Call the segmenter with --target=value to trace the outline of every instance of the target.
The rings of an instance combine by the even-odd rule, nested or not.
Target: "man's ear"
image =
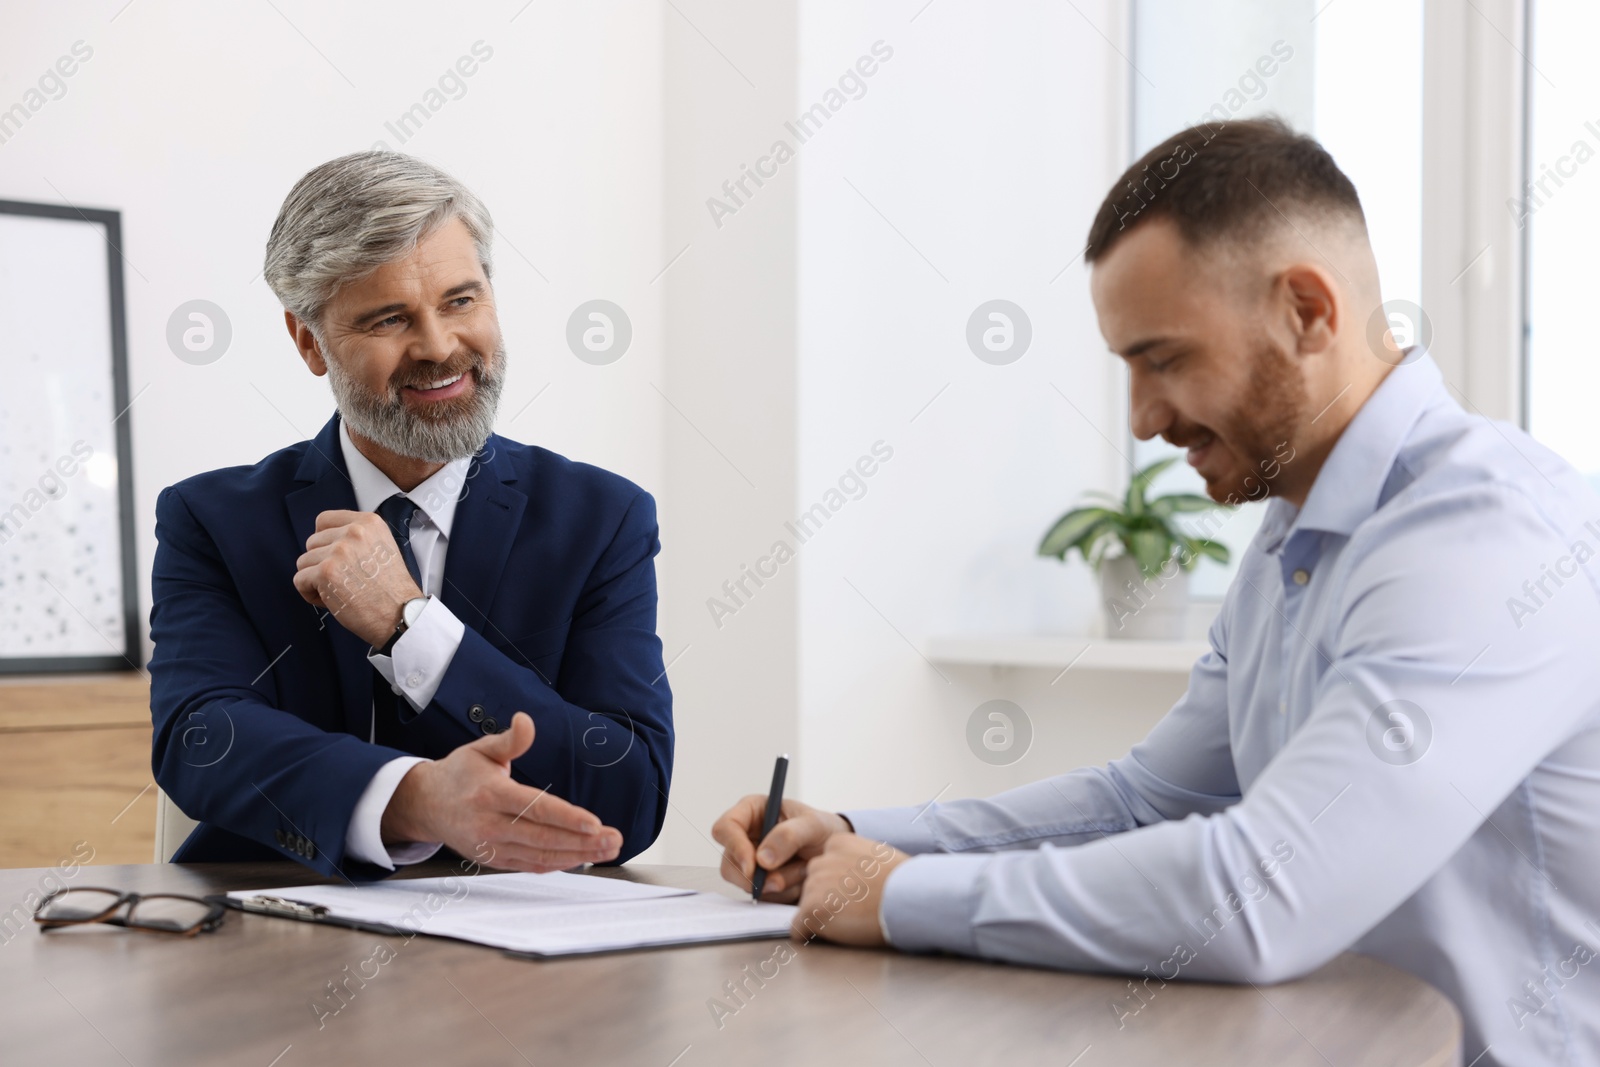
[[[1340,327],[1343,308],[1338,289],[1326,269],[1314,263],[1302,263],[1289,266],[1279,276],[1278,287],[1289,312],[1289,322],[1295,336],[1297,351],[1302,354],[1320,353],[1332,349]]]
[[[323,376],[327,373],[327,366],[314,333],[307,324],[302,321],[291,311],[285,310],[284,314],[287,328],[303,360],[314,375]]]

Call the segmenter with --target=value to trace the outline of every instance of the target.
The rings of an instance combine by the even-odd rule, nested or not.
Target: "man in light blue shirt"
[[[1600,927],[1600,564],[1600,499],[1566,463],[1517,429],[1465,411],[1424,349],[1394,347],[1355,190],[1318,144],[1270,120],[1182,131],[1135,164],[1102,206],[1088,243],[1094,301],[1108,345],[1129,364],[1133,432],[1183,445],[1214,500],[1273,497],[1178,704],[1128,756],[986,798],[836,814],[793,802],[757,854],[761,798],[746,798],[716,824],[727,878],[740,883],[761,863],[772,899],[799,901],[795,935],[1129,975],[1147,992],[1174,978],[1269,983],[1305,975],[1347,949],[1367,953],[1429,981],[1463,1013],[1468,1064],[1591,1064],[1600,1054]],[[1111,1009],[1131,1016],[1144,1000]]]

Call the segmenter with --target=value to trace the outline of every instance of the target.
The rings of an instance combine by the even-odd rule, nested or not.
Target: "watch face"
[[[403,618],[405,625],[409,628],[426,605],[428,597],[418,597],[407,601],[403,607]]]

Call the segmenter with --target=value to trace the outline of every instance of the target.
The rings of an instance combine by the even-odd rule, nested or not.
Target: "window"
[[[1596,358],[1592,327],[1593,241],[1600,227],[1600,113],[1593,105],[1600,96],[1600,73],[1590,53],[1600,31],[1600,6],[1569,1],[1530,4],[1527,163],[1523,190],[1507,204],[1527,242],[1526,359],[1528,430],[1578,468],[1600,490],[1600,434],[1596,434],[1593,398],[1600,393],[1600,359]]]
[[[1132,159],[1176,131],[1209,116],[1240,119],[1271,113],[1320,139],[1358,188],[1378,262],[1384,298],[1421,302],[1421,239],[1423,72],[1423,1],[1415,0],[1299,0],[1269,4],[1237,0],[1136,0],[1133,10]],[[1249,504],[1237,510],[1213,536],[1230,547],[1235,564],[1260,523],[1265,504]],[[1194,572],[1191,589],[1196,598],[1220,598],[1235,570],[1202,560]],[[1199,476],[1184,464],[1162,476],[1156,491],[1204,491]],[[1175,450],[1162,441],[1135,442],[1133,460],[1140,467]]]

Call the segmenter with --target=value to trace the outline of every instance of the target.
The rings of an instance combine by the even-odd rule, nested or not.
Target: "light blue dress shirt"
[[[1570,466],[1516,428],[1465,412],[1446,389],[1435,361],[1421,353],[1391,372],[1338,440],[1300,510],[1275,498],[1229,590],[1183,698],[1127,757],[985,798],[846,813],[859,833],[916,854],[886,881],[880,915],[892,944],[910,951],[938,950],[1060,968],[1133,974],[1140,993],[1108,1006],[1125,1027],[1160,1013],[1159,985],[1175,978],[1267,983],[1299,977],[1353,948],[1430,981],[1462,1010],[1466,1061],[1477,1066],[1600,1063],[1600,562],[1600,499]]]

